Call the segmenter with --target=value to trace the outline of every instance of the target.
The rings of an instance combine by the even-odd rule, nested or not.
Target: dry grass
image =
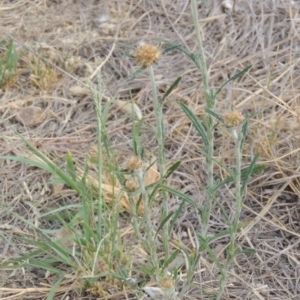
[[[246,165],[257,151],[261,153],[260,163],[269,166],[263,173],[252,179],[248,189],[241,218],[248,224],[238,235],[239,246],[256,248],[257,253],[252,256],[239,256],[232,267],[224,299],[298,299],[300,292],[298,281],[300,262],[299,252],[300,224],[299,198],[300,194],[299,174],[300,126],[300,73],[299,54],[300,16],[296,1],[244,0],[235,1],[234,11],[230,12],[230,1],[208,1],[208,8],[199,5],[202,30],[209,69],[211,86],[217,88],[229,78],[248,65],[254,65],[250,73],[225,88],[217,100],[216,109],[222,115],[232,105],[245,113],[257,113],[251,120],[249,134],[246,144],[244,161]],[[84,161],[87,152],[96,142],[96,117],[93,100],[86,85],[86,78],[96,80],[96,71],[100,66],[105,87],[104,98],[126,100],[132,96],[147,122],[155,126],[151,97],[151,88],[148,77],[144,73],[133,79],[126,79],[136,68],[133,61],[124,54],[141,41],[152,42],[157,38],[163,38],[182,44],[193,52],[196,46],[189,4],[187,0],[147,1],[79,1],[24,0],[20,1],[0,1],[1,32],[14,38],[21,57],[14,84],[2,89],[0,102],[1,118],[0,155],[30,155],[29,151],[12,129],[16,130],[62,165],[66,151],[70,151],[78,162]],[[200,205],[203,200],[206,172],[204,159],[197,151],[201,146],[201,140],[178,105],[180,101],[189,105],[200,118],[203,114],[204,100],[201,91],[201,79],[198,71],[190,61],[180,53],[175,52],[164,55],[155,69],[159,91],[163,92],[179,76],[184,77],[179,86],[165,102],[164,117],[166,132],[166,155],[169,166],[178,160],[183,162],[169,183],[182,192],[188,192]],[[19,241],[17,236],[32,236],[33,232],[19,223],[14,214],[19,214],[45,228],[55,228],[56,224],[41,222],[38,215],[47,209],[57,207],[64,202],[76,203],[78,196],[66,188],[56,191],[45,184],[49,179],[49,173],[28,166],[1,160],[1,177],[0,228],[10,241],[10,245],[0,240],[0,258],[4,260],[17,255],[16,248],[27,252],[33,248]],[[35,268],[13,272],[0,271],[0,299],[43,299],[55,279]],[[107,131],[114,147],[124,149],[124,155],[130,152],[131,126],[130,115],[121,110],[118,105],[113,105],[109,115]],[[208,299],[198,293],[200,287],[212,292],[217,287],[218,272],[209,257],[203,257],[194,288],[188,291],[185,299]],[[192,247],[191,232],[200,230],[199,220],[191,208],[187,206],[176,229],[176,238],[188,247]],[[234,149],[225,133],[216,129],[216,158],[229,165],[234,164]],[[57,299],[67,295],[72,299],[94,299],[91,295],[83,295],[74,289],[76,282],[70,273],[70,281],[60,288]],[[20,122],[20,112],[32,105],[41,113],[33,123]],[[212,212],[211,233],[226,228],[226,223],[217,207]],[[105,299],[133,299],[131,295],[116,290],[113,283],[105,283],[111,286],[106,289]],[[146,149],[155,152],[156,144],[152,131],[145,126],[142,138]],[[232,192],[230,184],[221,191],[219,200],[229,211],[232,206]],[[213,247],[221,259],[228,239],[222,238]],[[170,198],[170,210],[177,210],[180,199]],[[124,225],[124,239],[132,239],[132,231]],[[215,169],[216,174],[221,178],[226,176],[223,170]],[[136,251],[139,261],[143,261],[143,252]],[[8,215],[6,206],[13,212]],[[157,216],[153,208],[153,220]]]

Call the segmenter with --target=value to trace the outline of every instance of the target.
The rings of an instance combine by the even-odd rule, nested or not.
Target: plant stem
[[[136,203],[131,195],[128,195],[129,200],[132,211],[132,225],[135,233],[140,241],[145,242],[146,242],[146,238],[142,236],[138,221],[138,211]]]
[[[159,171],[161,179],[165,176],[165,167],[164,144],[163,120],[162,111],[162,107],[159,102],[158,99],[157,91],[154,73],[152,65],[149,68],[150,77],[151,81],[153,96],[153,103],[156,120],[156,138],[158,142],[158,163]],[[164,226],[163,235],[163,239],[164,251],[165,259],[167,260],[169,256],[169,221]],[[164,191],[162,191],[163,201],[162,218],[163,220],[167,217],[168,213],[168,202],[167,193]]]
[[[214,165],[213,161],[214,145],[214,124],[213,119],[211,115],[207,113],[206,116],[206,123],[207,135],[209,143],[206,150],[207,155],[206,159],[208,171],[207,198],[207,202],[204,209],[202,219],[202,237],[206,238],[208,230],[211,211],[211,205],[215,198],[214,185],[215,184],[214,177],[213,169]],[[191,8],[192,12],[197,44],[198,45],[199,55],[195,58],[197,58],[197,65],[200,70],[202,74],[202,78],[205,100],[206,98],[206,107],[210,110],[214,111],[215,102],[208,85],[209,79],[204,50],[202,42],[198,15],[197,0],[191,0]]]
[[[198,60],[198,68],[199,66],[201,73],[202,71],[202,77],[203,85],[205,93],[209,92],[208,79],[208,74],[206,64],[205,55],[203,46],[202,42],[198,16],[197,1],[195,0],[191,0],[191,7],[193,18],[194,25],[199,53]]]
[[[157,255],[156,243],[154,238],[153,237],[153,233],[151,220],[151,216],[148,195],[145,186],[143,169],[141,168],[140,168],[136,170],[139,183],[140,190],[143,198],[144,204],[144,216],[146,231],[146,239],[149,250],[152,263],[156,271],[160,270],[159,269],[159,263]]]
[[[218,294],[215,300],[220,300],[224,291],[226,281],[229,268],[235,256],[235,242],[236,234],[238,230],[239,226],[240,216],[242,208],[243,198],[243,193],[241,187],[241,169],[242,155],[241,151],[242,139],[242,133],[238,134],[236,128],[232,128],[232,134],[235,144],[235,150],[236,164],[234,180],[235,182],[235,200],[236,208],[234,220],[231,225],[230,232],[230,240],[227,258],[226,263],[224,267],[223,273],[220,279],[220,285]]]
[[[98,207],[97,216],[98,214],[97,227],[96,229],[99,242],[102,238],[102,215],[103,205],[102,201],[103,197],[102,192],[102,183],[103,163],[102,140],[102,129],[103,131],[102,123],[101,102],[102,104],[101,78],[99,74],[98,79],[99,84],[98,89],[99,92],[94,94],[93,97],[95,104],[96,111],[97,115],[97,150],[98,154],[97,156],[98,176],[97,181],[98,179]]]

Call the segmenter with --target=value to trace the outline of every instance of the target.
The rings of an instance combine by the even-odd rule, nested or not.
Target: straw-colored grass
[[[81,177],[91,147],[97,146],[97,116],[90,82],[96,88],[101,72],[103,106],[111,102],[105,129],[112,149],[117,149],[120,156],[127,157],[132,154],[133,128],[142,114],[144,120],[140,132],[140,142],[148,152],[157,157],[158,145],[152,128],[156,126],[152,97],[152,88],[147,70],[133,78],[129,76],[139,68],[131,57],[141,41],[161,46],[163,51],[167,46],[159,39],[165,39],[181,45],[193,52],[198,51],[189,0],[147,1],[70,1],[21,0],[17,1],[0,1],[1,39],[13,40],[19,56],[18,66],[12,80],[0,89],[0,155],[36,158],[16,131],[64,171],[66,153],[70,152]],[[207,1],[207,8],[198,0],[200,25],[209,76],[209,85],[216,90],[226,81],[249,65],[254,66],[247,74],[226,86],[217,98],[215,112],[223,116],[232,108],[251,116],[242,159],[242,169],[248,166],[256,153],[260,153],[258,163],[266,166],[265,170],[252,176],[247,188],[240,219],[243,225],[236,235],[236,246],[256,249],[255,255],[238,255],[229,268],[223,299],[297,299],[299,293],[299,207],[300,185],[299,175],[300,145],[300,58],[300,15],[297,1],[284,0],[220,1]],[[38,241],[44,238],[31,224],[42,230],[62,230],[60,220],[43,217],[48,211],[80,203],[80,197],[74,190],[58,182],[48,185],[53,176],[47,171],[15,161],[0,159],[0,299],[44,299],[58,279],[56,275],[35,267],[22,268],[13,271],[3,264],[8,260],[33,251],[36,247],[21,239],[26,238]],[[159,99],[180,75],[182,80],[165,101],[163,107],[166,170],[176,162],[181,160],[181,165],[165,183],[189,197],[200,207],[206,202],[207,170],[206,160],[199,150],[203,150],[203,141],[180,106],[180,101],[190,107],[200,120],[205,116],[205,101],[200,70],[181,52],[173,51],[162,56],[158,63],[153,66]],[[146,299],[139,286],[112,276],[106,276],[88,286],[83,277],[92,275],[83,271],[93,257],[84,256],[87,261],[81,261],[80,272],[76,273],[70,266],[62,266],[65,275],[53,299],[134,299]],[[129,275],[149,287],[158,287],[156,282],[138,267],[149,264],[143,243],[137,237],[131,215],[118,210],[118,232],[120,239],[119,258],[112,262],[108,254],[114,250],[108,244],[102,260],[94,265],[95,271],[119,272],[121,267],[127,270]],[[192,257],[202,225],[199,216],[192,205],[186,203],[174,226],[169,242],[171,251],[177,249],[179,254],[168,268],[170,272],[179,267],[175,290],[179,293],[187,277],[185,266],[186,256]],[[201,256],[190,286],[183,295],[182,299],[209,299],[218,293],[219,270],[209,254]],[[229,132],[220,124],[214,131],[214,159],[231,168],[235,166],[235,148]],[[227,228],[227,223],[218,205],[212,205],[208,234],[213,235]],[[219,190],[217,199],[228,213],[234,213],[234,184],[230,183]],[[221,263],[225,263],[229,234],[214,241],[210,247]],[[150,218],[153,229],[158,230],[161,223],[159,198],[152,202]],[[175,213],[183,201],[178,196],[168,195],[168,210]],[[214,177],[223,180],[228,176],[228,170],[214,164]],[[163,259],[163,232],[158,231],[157,258]],[[28,111],[32,107],[37,114],[36,119],[24,121],[22,111],[28,119]],[[173,283],[166,278],[158,288],[171,288]],[[104,211],[108,221],[114,217],[109,205]],[[79,225],[71,232],[76,236]],[[130,210],[128,198],[124,207]],[[0,48],[0,61],[5,50]]]

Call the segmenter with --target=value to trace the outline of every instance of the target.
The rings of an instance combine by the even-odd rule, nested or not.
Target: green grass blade
[[[239,249],[239,254],[253,255],[254,254],[257,252],[256,249],[252,248],[247,248],[243,249]]]
[[[58,218],[54,216],[56,215],[60,212],[66,210],[77,209],[81,207],[81,204],[71,204],[73,205],[63,206],[58,208],[42,214],[40,216],[41,218],[45,218],[45,217],[53,215],[54,217],[53,219]],[[68,214],[72,214],[70,213],[68,212]]]
[[[13,75],[13,72],[16,70],[18,62],[18,58],[15,45],[13,41],[11,39],[10,43],[9,41],[8,50],[6,54],[7,65],[7,69],[9,72],[10,73],[9,76]]]
[[[41,152],[31,143],[18,133],[17,133],[20,138],[24,141],[34,154],[42,160],[50,169],[52,174],[56,175],[64,180],[66,184],[72,188],[80,194],[81,194],[81,190],[77,183],[77,182],[72,180],[69,175],[64,172],[57,166],[47,157]]]
[[[49,271],[52,274],[58,274],[58,275],[62,274],[62,271],[44,262],[34,259],[30,259],[28,263],[24,263],[26,264],[23,266],[34,267],[35,267]]]
[[[6,82],[7,81],[14,76],[17,68],[18,62],[18,55],[16,49],[16,47],[12,39],[8,43],[6,41],[4,46],[3,44],[3,47],[7,49],[5,54],[0,61],[0,86],[3,86]]]
[[[64,276],[60,276],[59,278],[54,284],[51,288],[46,299],[47,300],[53,300],[55,296],[56,292],[59,287],[61,283],[64,278]]]
[[[33,257],[38,256],[44,253],[43,250],[39,249],[26,254],[20,254],[20,256],[16,258],[12,258],[4,261],[2,264],[4,266],[10,269],[13,269],[18,268],[23,266],[24,262],[28,261],[33,258]]]
[[[59,262],[62,262],[71,266],[75,266],[72,260],[69,255],[68,251],[64,250],[64,248],[58,245],[58,243],[50,241],[45,242],[32,240],[30,239],[22,238],[22,240],[28,243],[36,246],[43,251],[49,254]],[[51,249],[52,251],[53,249],[58,256],[54,256],[53,254],[50,254]]]
[[[205,148],[207,148],[209,144],[208,138],[204,127],[201,122],[194,114],[189,108],[189,107],[182,103],[180,103],[180,105],[184,112],[190,120],[202,138],[205,146]]]
[[[51,171],[53,171],[51,167],[50,167],[46,164],[43,162],[39,162],[35,160],[30,159],[22,157],[12,156],[0,156],[0,159],[5,159],[19,162],[44,170],[50,173],[54,173]]]
[[[42,254],[44,252],[40,250],[36,250],[31,253],[27,254],[25,254],[15,259],[10,259],[4,262],[3,264],[6,268],[13,269],[25,267],[37,267],[48,271],[55,274],[60,274],[63,272],[62,271],[52,266],[45,260],[41,261],[34,258],[34,256],[38,256]],[[58,262],[57,260],[52,260],[51,263]]]
[[[70,152],[68,150],[66,156],[67,167],[70,177],[71,175],[72,180],[76,182],[76,173],[75,171],[73,158]]]
[[[37,150],[35,146],[27,140],[21,135],[17,132],[16,133],[26,144],[30,149],[42,162],[39,162],[32,160],[24,158],[9,156],[4,156],[0,157],[0,158],[13,160],[29,164],[30,165],[38,167],[54,175],[59,177],[64,180],[65,183],[81,195],[81,189],[78,185],[77,182],[72,179],[69,175],[64,172],[49,159],[38,150]]]

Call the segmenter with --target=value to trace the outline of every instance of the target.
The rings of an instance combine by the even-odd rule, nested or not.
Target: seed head
[[[142,167],[143,165],[143,163],[141,159],[139,158],[141,157],[136,156],[132,156],[126,161],[125,165],[125,169],[129,171],[133,171]]]
[[[162,288],[167,289],[174,287],[174,282],[172,278],[165,278],[161,280],[160,285]]]
[[[137,181],[133,179],[128,179],[130,180],[126,180],[124,184],[127,190],[129,190],[131,192],[135,191],[136,189],[137,191],[138,185]]]
[[[235,127],[239,125],[243,122],[244,118],[243,116],[240,112],[236,110],[233,110],[229,112],[224,116],[224,121],[227,126],[230,127]]]
[[[141,44],[137,49],[134,56],[138,64],[144,67],[147,67],[155,63],[159,60],[161,56],[161,52],[159,48],[153,45],[149,44]]]

